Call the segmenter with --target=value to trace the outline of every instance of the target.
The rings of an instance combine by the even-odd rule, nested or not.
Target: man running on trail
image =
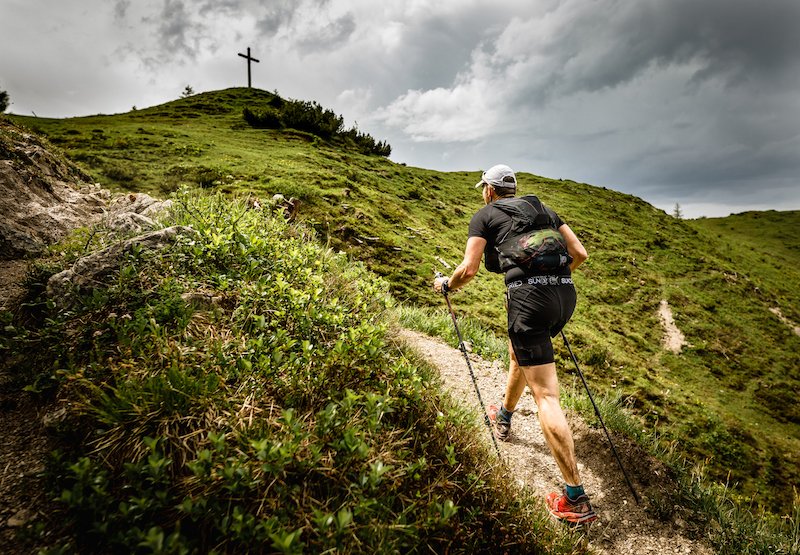
[[[482,180],[475,187],[481,187],[485,206],[474,215],[469,225],[469,235],[463,260],[450,277],[439,277],[434,280],[434,290],[445,293],[461,288],[474,277],[484,256],[486,270],[505,274],[510,364],[504,401],[499,407],[492,405],[489,411],[495,435],[500,440],[508,440],[512,415],[526,385],[531,389],[538,407],[538,414],[544,436],[566,483],[563,493],[550,493],[546,499],[549,510],[558,519],[571,523],[586,523],[595,520],[597,516],[582,485],[575,455],[573,437],[560,404],[559,389],[551,337],[557,335],[571,317],[576,304],[576,293],[570,273],[588,258],[587,252],[575,234],[554,211],[540,204],[534,196],[519,197],[519,201],[496,201],[515,198],[517,184],[514,172],[507,165],[497,165],[482,173]],[[569,257],[562,257],[562,266],[545,271],[527,266],[525,270],[503,258],[496,247],[505,240],[513,226],[512,216],[503,208],[509,204],[525,202],[540,207],[547,227],[557,230],[563,238]]]

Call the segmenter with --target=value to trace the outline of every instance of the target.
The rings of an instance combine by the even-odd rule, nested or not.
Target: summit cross
[[[247,60],[248,80],[248,88],[251,88],[251,61],[254,62],[259,63],[259,60],[251,57],[250,52],[250,46],[247,49],[247,54],[238,53],[238,55],[246,59]]]

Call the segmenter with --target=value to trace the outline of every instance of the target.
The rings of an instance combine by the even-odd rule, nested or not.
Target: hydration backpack
[[[498,240],[495,248],[498,252],[501,271],[506,272],[514,267],[519,267],[527,273],[537,273],[558,271],[566,267],[573,261],[567,250],[565,239],[555,227],[555,222],[536,196],[530,195],[524,197],[501,199],[493,204],[512,218],[512,226],[503,238]]]

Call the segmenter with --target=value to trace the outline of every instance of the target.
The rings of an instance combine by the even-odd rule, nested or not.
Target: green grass
[[[593,396],[606,428],[618,438],[632,438],[642,451],[651,457],[646,464],[662,464],[667,470],[668,480],[650,487],[648,512],[660,520],[681,520],[687,524],[687,533],[697,537],[705,537],[720,555],[760,555],[795,554],[800,548],[800,498],[795,494],[789,513],[780,518],[754,503],[744,503],[733,499],[729,487],[709,479],[704,463],[693,463],[683,457],[677,441],[666,441],[651,429],[643,429],[642,420],[631,413],[631,399],[623,396],[619,390]],[[459,344],[449,314],[443,310],[425,309],[400,305],[393,308],[393,315],[403,326],[443,338],[455,347]],[[459,325],[463,333],[473,339],[473,349],[486,359],[508,361],[507,345],[479,323],[469,318],[459,318]],[[561,401],[564,408],[578,414],[592,427],[601,427],[595,410],[576,373],[561,389]],[[572,363],[564,349],[557,349],[557,360],[560,367],[570,370]],[[617,445],[617,450],[624,449],[624,445]]]
[[[292,225],[264,210],[251,210],[245,199],[180,193],[165,224],[191,225],[195,232],[158,254],[133,250],[103,286],[77,292],[68,306],[58,308],[38,296],[16,314],[3,314],[5,334],[0,345],[0,358],[13,374],[38,384],[41,395],[56,395],[67,412],[57,434],[63,448],[51,460],[48,474],[57,509],[30,527],[62,540],[49,553],[158,553],[321,552],[367,553],[488,552],[497,549],[520,552],[584,553],[579,536],[551,522],[544,509],[526,494],[513,491],[514,478],[498,468],[487,446],[473,443],[476,425],[472,416],[440,395],[430,370],[413,355],[389,344],[386,335],[392,303],[387,284],[347,257],[322,246],[310,228]],[[57,248],[53,265],[37,269],[37,284],[84,252],[87,241],[79,234]],[[98,229],[89,240],[91,251],[118,240]],[[206,300],[186,300],[185,293],[204,292]]]
[[[745,502],[769,499],[768,508],[778,513],[792,510],[792,486],[800,482],[800,431],[796,400],[800,392],[800,339],[768,309],[778,306],[786,317],[800,322],[799,212],[758,213],[715,220],[678,221],[637,198],[585,184],[520,173],[520,193],[536,193],[572,226],[589,251],[590,259],[575,276],[580,302],[567,332],[585,372],[600,393],[622,391],[635,413],[667,443],[678,440],[683,456],[707,462],[707,474],[722,483],[730,480],[732,496]],[[306,133],[249,128],[241,117],[243,108],[262,109],[273,98],[271,93],[249,89],[227,89],[125,114],[56,120],[16,117],[10,118],[40,131],[105,187],[165,195],[184,184],[268,198],[277,193],[301,199],[298,217],[312,227],[331,250],[345,252],[387,281],[390,293],[406,305],[441,313],[443,301],[430,290],[434,271],[457,265],[462,258],[469,219],[482,203],[473,187],[478,172],[439,172],[406,166],[327,142]],[[465,290],[452,297],[455,311],[501,337],[505,327],[502,279],[482,270]],[[657,310],[660,299],[667,299],[689,344],[679,356],[663,351]],[[480,348],[486,340],[466,334]]]
[[[800,229],[797,224],[800,219],[800,211],[768,211],[764,212],[748,212],[732,215],[726,218],[704,218],[687,222],[698,231],[721,253],[733,272],[728,279],[735,283],[740,280],[751,281],[755,287],[765,286],[764,299],[779,308],[785,316],[795,322],[800,322],[800,291],[795,280],[797,259],[800,255]]]

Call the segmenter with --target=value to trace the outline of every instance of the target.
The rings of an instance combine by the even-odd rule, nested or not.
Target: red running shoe
[[[569,499],[565,492],[561,494],[553,492],[546,497],[547,506],[552,515],[563,522],[571,524],[587,524],[597,519],[597,515],[594,511],[587,495],[581,495],[575,500]]]

